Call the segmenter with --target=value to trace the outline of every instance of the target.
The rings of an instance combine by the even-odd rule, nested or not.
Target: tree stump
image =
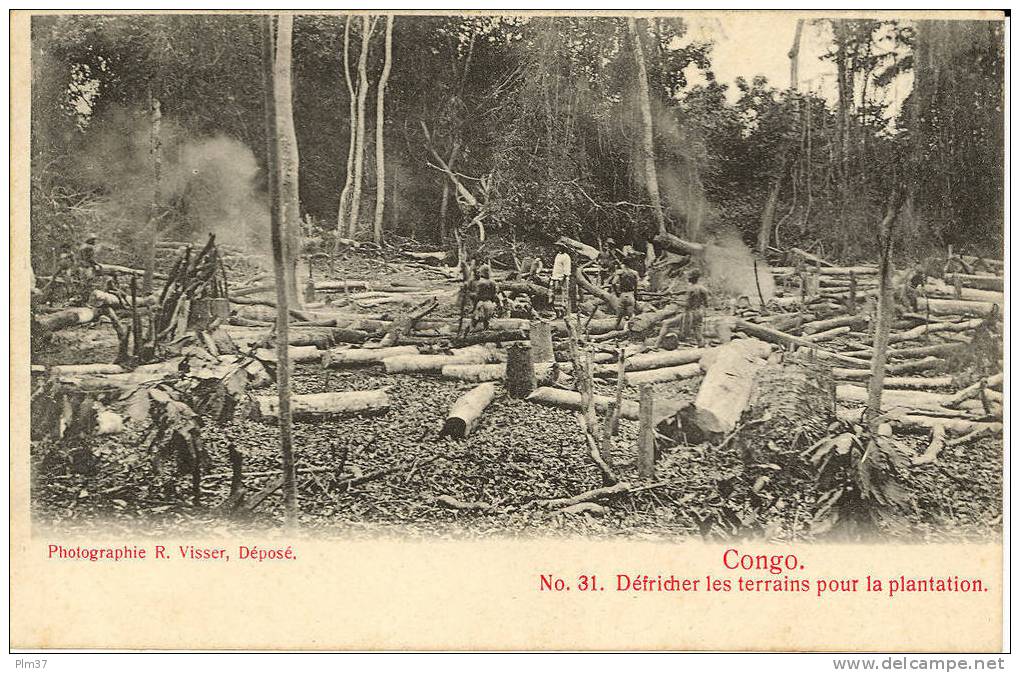
[[[536,384],[535,368],[530,345],[514,344],[509,347],[506,368],[506,387],[511,397],[520,399],[526,397],[535,390]]]
[[[530,330],[529,331],[533,363],[539,363],[550,362],[555,361],[552,337],[552,327],[551,323],[540,321],[535,321],[530,324]]]

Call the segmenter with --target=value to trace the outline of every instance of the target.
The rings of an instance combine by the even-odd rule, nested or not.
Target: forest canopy
[[[831,42],[823,58],[836,70],[834,96],[809,90],[797,80],[797,44],[791,48],[791,81],[738,80],[732,86],[715,78],[712,42],[695,40],[681,17],[638,19],[632,32],[625,18],[581,16],[395,16],[381,128],[373,112],[386,53],[385,19],[298,14],[293,21],[293,114],[299,162],[299,209],[306,236],[394,239],[407,236],[436,246],[471,233],[482,209],[485,231],[504,240],[546,243],[563,234],[595,244],[609,236],[638,245],[655,233],[655,209],[645,183],[640,80],[647,85],[663,219],[669,231],[694,241],[735,230],[752,247],[800,245],[846,261],[876,257],[875,229],[891,192],[902,188],[909,196],[899,253],[916,258],[951,244],[983,255],[1001,249],[1003,232],[1003,23],[995,21],[810,20],[802,26]],[[123,244],[133,244],[151,217],[167,239],[197,239],[214,230],[229,242],[263,242],[269,237],[258,18],[238,14],[35,16],[32,25],[32,164],[33,262],[48,269],[62,240],[94,229]],[[342,190],[353,165],[351,113],[356,89],[367,95],[369,112],[362,115],[360,209],[340,208]],[[158,197],[151,196],[150,137],[156,108],[160,116],[161,184]],[[376,138],[385,138],[385,181],[377,179]],[[374,233],[372,200],[385,203],[384,220]],[[913,85],[895,101],[888,88],[906,78]],[[634,47],[640,47],[647,79],[639,78]],[[455,186],[442,165],[460,180]]]

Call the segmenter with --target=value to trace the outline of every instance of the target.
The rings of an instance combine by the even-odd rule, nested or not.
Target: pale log
[[[294,418],[319,419],[332,416],[352,414],[381,413],[388,411],[390,404],[388,396],[385,389],[345,392],[333,392],[291,395],[291,409]],[[260,396],[255,398],[256,402],[255,413],[256,417],[262,420],[276,421],[279,416],[278,399],[274,396]]]
[[[483,383],[463,395],[451,406],[441,432],[440,437],[448,436],[458,439],[466,438],[476,426],[484,411],[496,397],[497,391],[494,383]]]
[[[749,401],[756,373],[764,364],[771,349],[767,343],[756,339],[743,339],[732,341],[716,349],[713,362],[708,368],[687,418],[705,433],[725,433],[733,430]]]

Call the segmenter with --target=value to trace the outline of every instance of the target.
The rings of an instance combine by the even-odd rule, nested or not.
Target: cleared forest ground
[[[637,487],[597,513],[562,514],[536,507],[533,501],[579,494],[603,485],[579,428],[575,412],[511,398],[502,391],[466,441],[438,437],[449,405],[475,385],[419,374],[387,374],[382,365],[328,371],[317,363],[296,365],[292,380],[295,394],[387,389],[391,408],[382,415],[358,415],[295,422],[294,429],[302,528],[311,535],[377,535],[465,537],[499,535],[626,535],[653,539],[687,537],[762,537],[775,540],[813,539],[811,520],[817,492],[809,474],[774,474],[759,492],[761,502],[731,499],[731,483],[745,472],[736,448],[708,443],[664,448],[651,481],[637,479],[635,461],[638,422],[622,419],[610,453],[621,478]],[[206,423],[202,431],[210,462],[202,481],[203,505],[195,508],[185,497],[171,499],[153,489],[155,479],[137,427],[119,434],[91,437],[88,449],[99,459],[82,474],[51,463],[53,457],[36,445],[33,455],[32,514],[37,527],[76,535],[115,535],[120,528],[149,534],[260,530],[280,525],[284,510],[278,491],[248,513],[226,515],[216,507],[230,496],[231,473],[228,446],[234,445],[244,456],[245,489],[255,494],[279,474],[278,428],[256,420],[237,418],[228,424]],[[935,541],[1002,538],[1001,439],[993,437],[943,449],[936,462],[910,468],[909,479],[915,499],[912,513],[882,528],[881,534],[906,540]],[[444,299],[435,316],[456,317],[456,285],[432,270],[355,254],[343,262],[343,270],[325,280],[358,278],[375,283],[409,282]],[[109,324],[93,324],[57,331],[53,342],[33,353],[33,365],[113,362],[117,339]],[[652,384],[656,400],[689,400],[697,393],[701,377]],[[929,441],[923,435],[904,435],[904,439],[920,455]],[[595,378],[595,393],[612,397],[615,384]],[[443,498],[485,506],[470,510],[450,508]],[[186,494],[190,477],[180,476],[177,492]],[[388,308],[396,312],[421,298]],[[276,394],[274,385],[258,394]]]

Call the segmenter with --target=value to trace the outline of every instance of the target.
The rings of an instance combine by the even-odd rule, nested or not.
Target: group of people
[[[98,262],[99,236],[95,233],[88,233],[81,244],[74,250],[65,250],[59,253],[54,273],[47,284],[40,292],[45,301],[52,301],[62,292],[65,298],[77,303],[87,300],[96,284],[96,279],[101,273],[101,267]]]
[[[464,304],[471,306],[469,330],[488,329],[492,318],[504,311],[514,318],[539,318],[528,294],[521,292],[506,298],[493,280],[489,264],[472,265],[466,273]],[[616,319],[614,330],[619,330],[640,312],[637,294],[641,277],[634,263],[639,254],[618,249],[612,239],[607,239],[598,257],[600,282],[609,288],[612,298],[609,303],[615,313]],[[701,273],[695,269],[688,273],[688,287],[686,304],[678,316],[662,323],[658,340],[659,344],[671,332],[700,343],[704,341],[704,319],[709,303],[709,291],[701,282]],[[571,280],[574,275],[574,262],[569,245],[559,242],[549,278],[547,300],[558,318],[569,313]],[[522,272],[524,280],[536,279],[542,272],[542,261],[535,257]]]

